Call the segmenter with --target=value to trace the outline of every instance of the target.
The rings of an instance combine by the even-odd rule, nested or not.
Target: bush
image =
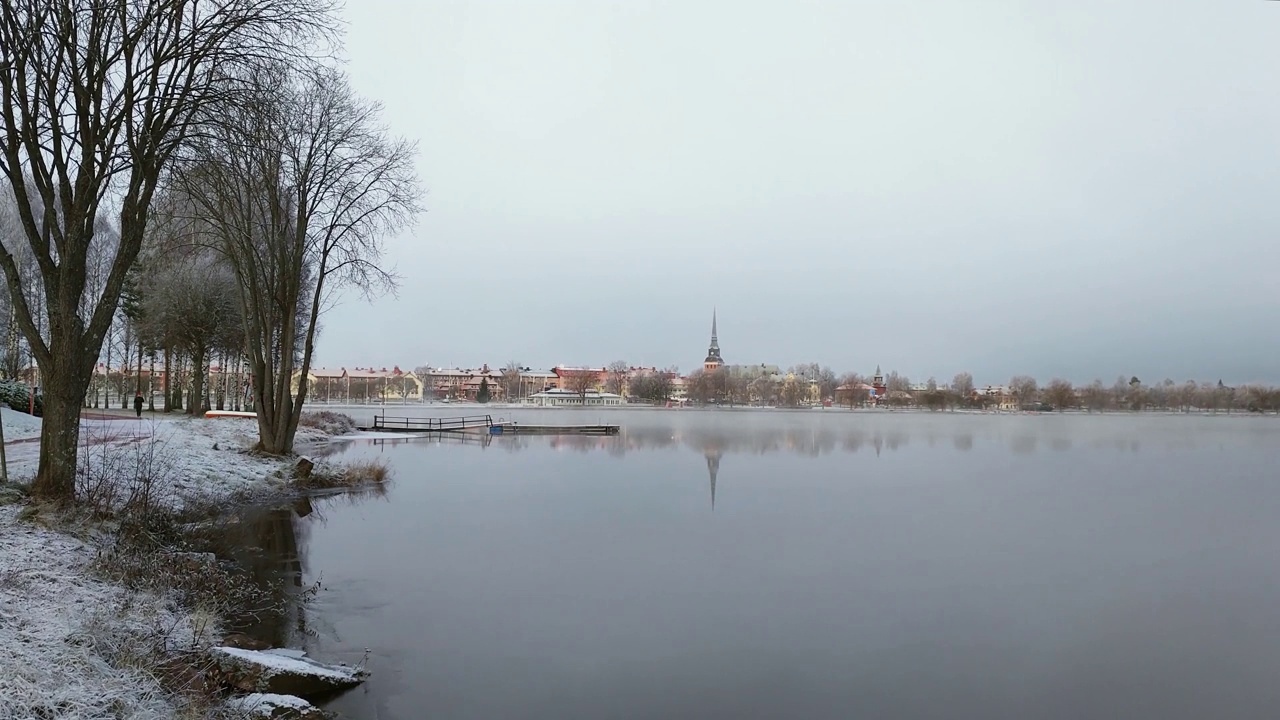
[[[303,412],[299,420],[299,426],[315,428],[331,435],[339,435],[352,432],[356,429],[356,423],[354,419],[345,414],[324,410],[323,411]]]
[[[171,502],[169,490],[178,468],[177,458],[160,437],[156,436],[124,439],[114,436],[108,425],[86,430],[86,444],[79,453],[76,480],[76,497],[96,520],[118,515],[147,514]]]
[[[26,413],[30,408],[30,396],[31,388],[27,384],[14,380],[0,380],[0,401],[15,411]],[[37,393],[35,400],[34,415],[38,417],[42,415],[42,397]]]
[[[332,490],[344,488],[382,487],[390,477],[390,469],[386,463],[376,460],[366,460],[329,468],[315,468],[305,474],[295,475],[294,486],[303,490]]]

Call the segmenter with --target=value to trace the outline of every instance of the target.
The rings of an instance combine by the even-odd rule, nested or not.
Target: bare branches
[[[383,237],[406,226],[417,214],[420,193],[413,168],[413,144],[390,137],[379,121],[380,107],[357,97],[338,70],[314,66],[301,70],[277,63],[242,81],[253,90],[233,105],[205,117],[175,177],[184,193],[211,224],[216,239],[237,280],[257,394],[261,448],[276,453],[290,451],[307,384],[298,382],[295,396],[289,388],[295,369],[304,375],[309,370],[319,318],[337,289],[353,288],[368,297],[394,289],[396,278],[383,264]]]
[[[331,39],[330,0],[10,0],[0,5],[0,170],[12,193],[23,238],[38,268],[43,294],[41,306],[32,308],[13,243],[0,246],[0,259],[16,319],[45,378],[47,412],[36,492],[63,499],[70,497],[75,463],[77,406],[116,313],[127,275],[138,257],[154,193],[166,165],[200,118],[243,94],[243,79],[265,62],[297,57],[298,50]],[[118,241],[97,267],[89,268],[104,207],[118,212]]]

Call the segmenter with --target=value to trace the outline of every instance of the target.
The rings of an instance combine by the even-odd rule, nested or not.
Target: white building
[[[608,406],[621,405],[625,402],[621,396],[613,393],[593,391],[588,391],[583,395],[567,389],[557,388],[552,388],[531,395],[524,402],[529,405],[548,407],[555,406]]]

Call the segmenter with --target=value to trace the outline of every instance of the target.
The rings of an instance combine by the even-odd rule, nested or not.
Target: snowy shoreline
[[[220,641],[219,618],[180,603],[172,591],[129,588],[106,579],[97,564],[112,549],[121,520],[89,520],[84,510],[63,514],[28,503],[19,485],[0,486],[0,637],[13,670],[0,677],[0,717],[96,718],[100,717],[171,718],[184,711],[184,704],[193,701],[166,691],[145,658],[158,642],[169,657],[202,654]],[[146,489],[159,511],[173,516],[198,509],[228,511],[250,503],[302,495],[292,482],[296,458],[270,458],[247,453],[256,441],[257,424],[239,418],[217,419],[159,416],[83,420],[80,483],[109,474],[107,468],[144,468],[156,481]],[[39,419],[4,408],[2,412],[9,479],[26,482],[33,476],[39,459]],[[317,473],[336,470],[311,454],[335,436],[304,426],[297,434],[298,455],[313,457]]]

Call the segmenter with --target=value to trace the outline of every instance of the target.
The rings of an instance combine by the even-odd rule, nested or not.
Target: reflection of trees
[[[623,427],[619,434],[611,436],[570,434],[538,436],[531,435],[492,436],[485,434],[459,433],[436,433],[424,436],[349,441],[370,443],[380,448],[405,443],[443,445],[474,445],[486,448],[493,446],[508,452],[516,452],[534,446],[585,453],[600,450],[619,457],[631,451],[658,450],[684,446],[700,452],[716,451],[722,454],[762,454],[785,452],[812,457],[827,455],[837,451],[856,452],[869,445],[879,454],[882,449],[896,450],[909,443],[910,435],[902,430],[856,429],[839,432],[825,428],[766,428],[726,429],[710,427],[680,428],[646,426]],[[333,443],[327,451],[315,453],[321,455],[345,449],[350,443]],[[967,440],[955,440],[972,446],[972,435],[966,434]]]
[[[591,436],[553,436],[549,442],[552,447],[581,450],[604,449],[617,456],[630,451],[652,450],[685,446],[702,453],[765,454],[776,452],[787,452],[813,457],[830,454],[838,450],[855,453],[867,444],[895,450],[909,442],[909,436],[902,431],[856,430],[839,433],[828,429],[810,428],[766,428],[751,430],[728,430],[713,428],[685,428],[679,429],[644,427],[630,428],[624,427],[620,435],[607,437]]]
[[[757,427],[686,426],[624,425],[618,435],[491,435],[476,433],[437,433],[426,436],[355,441],[371,443],[378,447],[405,443],[443,445],[471,445],[486,448],[495,446],[507,452],[515,452],[534,447],[585,453],[601,451],[618,458],[629,452],[687,447],[701,453],[714,450],[722,454],[763,454],[786,452],[809,457],[825,456],[836,452],[857,453],[869,448],[878,456],[885,451],[897,451],[910,443],[914,436],[911,429],[877,428],[834,428],[817,426],[779,427],[762,424]],[[1067,435],[1052,437],[1031,430],[1007,437],[1009,451],[1019,455],[1033,454],[1044,447],[1057,451],[1070,450],[1077,439]],[[914,438],[923,438],[930,447],[949,440],[954,450],[965,452],[972,450],[983,433],[968,429],[939,433],[936,427],[921,427]],[[1119,435],[1095,439],[1093,444],[1107,443],[1122,451],[1137,452],[1140,443],[1134,438]],[[1001,442],[1007,439],[996,433],[988,439]],[[350,443],[332,443],[338,451]]]
[[[287,646],[294,630],[305,633],[305,619],[300,610],[298,600],[302,591],[302,564],[299,549],[299,533],[295,523],[295,510],[289,507],[250,508],[225,524],[222,540],[224,546],[218,554],[230,557],[248,573],[252,581],[273,598],[274,607],[232,621],[236,629],[278,646]],[[299,502],[298,510],[310,514],[311,503]]]
[[[1022,435],[1012,438],[1011,445],[1012,452],[1019,455],[1026,454],[1032,454],[1036,452],[1038,443],[1038,437],[1034,435]]]
[[[217,555],[234,561],[271,600],[270,608],[254,608],[242,617],[231,619],[231,628],[279,647],[289,646],[301,638],[315,635],[307,620],[306,603],[312,593],[304,582],[304,557],[311,524],[324,521],[324,509],[337,503],[354,504],[386,496],[386,484],[381,484],[362,491],[299,498],[290,506],[250,507],[220,523],[220,540]]]

